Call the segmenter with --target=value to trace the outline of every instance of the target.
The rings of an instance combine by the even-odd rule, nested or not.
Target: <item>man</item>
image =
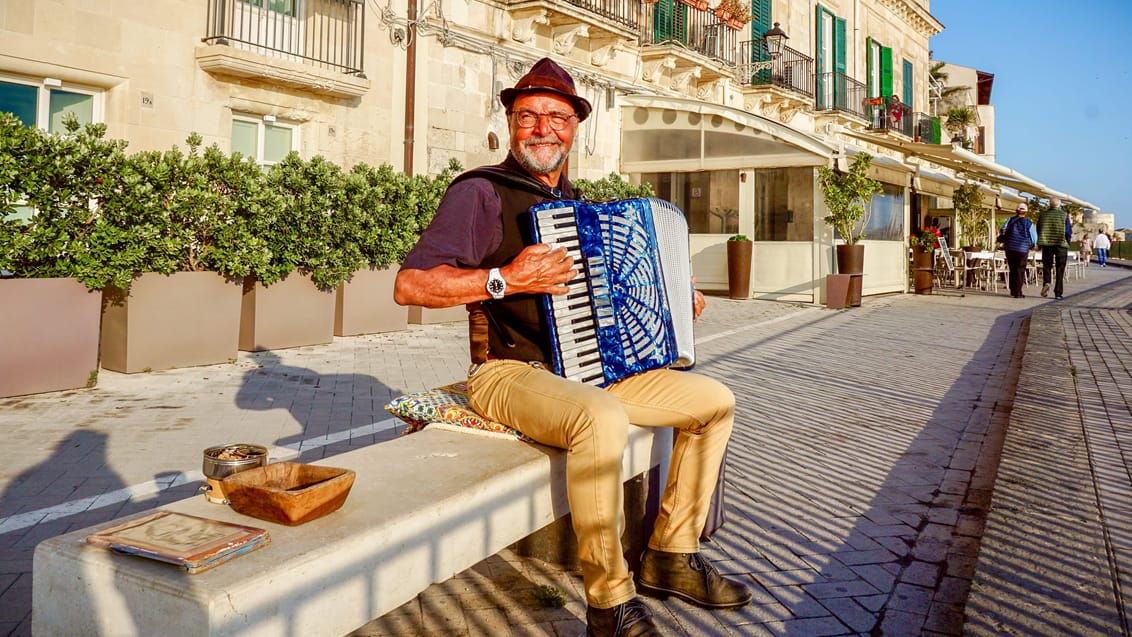
[[[753,595],[744,584],[723,577],[699,555],[699,539],[733,422],[735,396],[719,382],[697,374],[664,369],[634,375],[603,389],[565,379],[547,371],[550,343],[538,320],[537,294],[563,294],[577,271],[564,249],[545,244],[525,246],[521,230],[522,216],[531,205],[557,197],[574,198],[574,191],[563,169],[580,123],[591,113],[591,103],[577,95],[571,75],[546,57],[499,97],[506,110],[510,141],[508,158],[488,173],[473,171],[457,178],[446,193],[433,220],[403,264],[393,291],[397,303],[437,307],[479,303],[487,314],[488,351],[483,364],[473,364],[468,381],[469,402],[480,414],[511,426],[542,443],[567,450],[567,490],[586,592],[589,637],[647,637],[661,634],[636,594],[673,595],[708,608],[734,608],[748,603]],[[620,544],[623,521],[621,461],[630,423],[677,429],[668,482],[635,586]],[[696,292],[695,315],[704,309],[703,296]],[[507,180],[491,177],[506,172]]]
[[[1009,287],[1012,298],[1024,298],[1023,287],[1025,283],[1027,261],[1029,256],[1029,251],[1037,246],[1037,237],[1033,223],[1026,218],[1028,207],[1026,203],[1020,203],[1017,208],[1016,215],[1007,220],[1001,228],[1001,233],[1006,237],[1003,246],[1009,271]]]
[[[1061,200],[1057,197],[1051,197],[1049,208],[1040,214],[1037,224],[1038,244],[1042,249],[1043,271],[1043,285],[1041,291],[1041,297],[1048,297],[1051,281],[1051,270],[1055,270],[1054,294],[1057,300],[1063,299],[1064,283],[1064,275],[1066,267],[1069,242],[1072,236],[1072,224],[1067,212],[1061,209]]]

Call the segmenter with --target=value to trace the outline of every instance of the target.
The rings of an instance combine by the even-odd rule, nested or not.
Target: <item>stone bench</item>
[[[342,509],[294,528],[251,518],[197,496],[159,508],[269,529],[270,545],[203,572],[191,575],[177,567],[140,557],[121,555],[84,543],[86,536],[144,513],[44,540],[34,549],[32,630],[37,637],[98,635],[259,636],[342,636],[410,600],[431,584],[443,581],[567,515],[564,451],[483,434],[428,428],[420,432],[313,463],[353,469],[358,477]],[[671,430],[632,427],[623,464],[623,476],[638,476],[657,466],[665,472],[672,446]]]

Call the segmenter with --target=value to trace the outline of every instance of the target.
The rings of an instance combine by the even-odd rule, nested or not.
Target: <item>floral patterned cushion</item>
[[[452,424],[484,431],[509,434],[520,440],[531,442],[532,439],[518,431],[498,422],[490,420],[478,414],[471,408],[467,395],[466,382],[458,382],[438,388],[397,397],[384,406],[386,410],[409,424],[406,434],[421,430],[429,423],[441,423]]]

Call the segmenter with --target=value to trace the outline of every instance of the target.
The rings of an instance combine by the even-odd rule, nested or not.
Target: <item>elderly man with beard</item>
[[[710,609],[736,608],[749,602],[753,594],[743,583],[723,576],[699,554],[699,541],[734,419],[734,396],[726,386],[702,375],[665,369],[643,372],[598,389],[548,372],[550,341],[539,319],[538,294],[565,294],[577,268],[564,249],[546,244],[525,245],[523,219],[529,206],[549,200],[576,197],[564,167],[579,126],[591,112],[591,104],[577,93],[570,74],[546,57],[499,97],[507,113],[510,152],[504,162],[460,175],[447,190],[434,219],[405,260],[395,283],[396,302],[436,308],[464,304],[486,313],[487,351],[469,370],[468,389],[471,404],[481,415],[511,426],[543,444],[567,450],[567,491],[587,599],[587,636],[592,637],[647,637],[661,635],[637,592],[660,597],[674,596]],[[675,428],[676,438],[665,493],[635,583],[621,546],[623,519],[621,462],[630,424]],[[703,296],[696,292],[695,315],[704,308]]]

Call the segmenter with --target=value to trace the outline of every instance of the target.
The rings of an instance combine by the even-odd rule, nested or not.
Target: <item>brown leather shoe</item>
[[[652,620],[651,615],[644,603],[637,598],[633,598],[627,602],[608,609],[598,609],[591,606],[587,610],[587,637],[664,637]]]
[[[664,552],[646,548],[642,556],[637,588],[639,592],[655,597],[674,596],[705,608],[714,609],[737,608],[751,601],[753,594],[743,583],[723,576],[698,553],[685,554]]]

